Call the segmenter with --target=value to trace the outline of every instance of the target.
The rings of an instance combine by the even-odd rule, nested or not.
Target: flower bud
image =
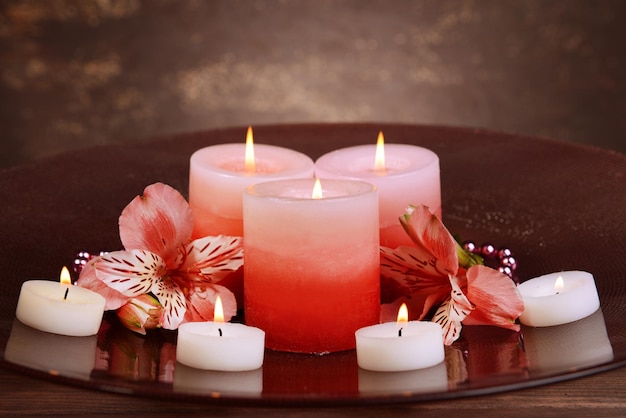
[[[117,316],[127,328],[135,332],[145,335],[147,329],[153,329],[158,327],[163,307],[156,298],[149,294],[143,294],[133,298],[117,310]]]

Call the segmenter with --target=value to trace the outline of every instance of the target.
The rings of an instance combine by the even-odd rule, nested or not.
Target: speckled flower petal
[[[219,282],[225,275],[237,270],[243,265],[243,249],[241,237],[227,236],[219,235],[221,236],[209,236],[194,240],[185,246],[186,257],[179,271],[186,276],[189,281],[198,285],[202,285]]]
[[[186,307],[185,294],[178,284],[171,280],[158,280],[152,288],[152,292],[159,301],[163,308],[160,323],[163,328],[173,330],[178,328],[178,327],[183,321],[186,311]]]
[[[118,251],[109,253],[99,257],[93,264],[97,277],[106,285],[114,289],[127,297],[136,297],[150,291],[154,283],[158,282],[161,276],[166,270],[165,264],[159,256],[150,252],[143,250],[133,250],[131,251]]]
[[[458,283],[458,279],[454,277],[450,277],[450,283],[452,287],[449,298],[438,308],[432,320],[441,325],[443,330],[444,344],[449,345],[458,339],[460,335],[462,327],[462,322],[472,311],[472,306],[470,302],[463,293]]]
[[[387,280],[381,280],[381,287],[387,284],[390,279],[400,284],[400,289],[395,289],[389,293],[404,291],[413,298],[425,301],[422,307],[418,313],[420,319],[429,312],[432,307],[444,301],[450,293],[450,285],[446,269],[431,253],[419,247],[403,247],[393,249],[381,247],[380,251],[381,257],[381,276]],[[381,289],[382,293],[386,293],[386,289]]]
[[[90,261],[82,268],[76,284],[79,286],[89,289],[99,294],[104,297],[106,301],[105,306],[105,310],[116,310],[128,302],[131,298],[106,285],[103,281],[99,279],[94,268],[94,263],[100,261],[100,257],[96,257]]]
[[[156,183],[146,187],[142,196],[138,196],[129,203],[123,211],[119,219],[120,238],[126,250],[143,249],[159,255],[171,269],[175,269],[180,261],[181,246],[187,243],[191,237],[193,226],[193,217],[190,207],[182,195],[170,186],[160,183]]]

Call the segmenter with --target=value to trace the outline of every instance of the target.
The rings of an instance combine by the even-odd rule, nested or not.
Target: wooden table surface
[[[576,416],[613,417],[626,416],[626,367],[572,380],[526,389],[495,394],[432,402],[375,406],[319,408],[294,408],[217,406],[206,403],[191,403],[144,398],[79,388],[32,378],[6,369],[0,369],[0,391],[2,395],[0,405],[0,414],[9,416],[18,414],[75,416],[79,415],[100,416],[112,414],[121,414],[125,416],[170,416],[176,413],[188,416],[220,416],[231,417],[255,415],[260,416],[323,416],[328,418],[336,416],[372,417],[389,416],[414,416],[427,417],[460,415],[467,418],[488,416],[511,417],[527,416],[538,417],[567,417]]]

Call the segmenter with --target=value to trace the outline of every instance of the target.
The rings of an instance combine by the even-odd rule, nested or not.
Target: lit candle
[[[215,308],[214,321],[210,322],[189,322],[181,324],[178,329],[176,358],[179,363],[198,369],[221,371],[242,371],[259,369],[263,363],[265,335],[264,331],[257,328],[236,323],[225,323],[223,317],[223,309],[221,305],[221,300],[218,296]]]
[[[381,131],[376,145],[362,145],[336,150],[322,156],[315,163],[316,176],[322,178],[342,178],[366,181],[373,184],[378,188],[380,209],[380,243],[384,246],[394,248],[411,242],[399,222],[399,217],[403,215],[408,205],[424,204],[434,213],[441,217],[441,196],[439,158],[433,151],[421,147],[405,144],[384,144],[383,136]]]
[[[356,332],[356,344],[357,362],[360,367],[367,370],[382,372],[392,372],[414,370],[431,367],[443,361],[445,357],[444,346],[441,326],[435,322],[415,321],[408,321],[408,311],[404,303],[399,310],[397,322],[391,322],[365,327]]]
[[[378,204],[375,187],[368,183],[343,180],[325,180],[314,194],[314,179],[262,183],[249,187],[244,195],[244,242],[245,308],[246,322],[264,329],[267,334],[267,348],[283,351],[321,353],[345,350],[354,348],[354,333],[358,328],[378,322],[380,307],[380,294]]]
[[[593,276],[589,273],[581,271],[565,271],[541,276],[524,282],[517,287],[524,303],[524,311],[520,316],[520,322],[526,325],[538,327],[560,325],[581,319],[594,313],[600,306],[599,297]]]
[[[22,323],[45,332],[71,336],[87,336],[97,334],[103,317],[105,300],[101,295],[82,287],[72,285],[68,269],[64,267],[61,273],[60,282],[56,282],[44,280],[32,280],[24,282],[21,288],[16,311],[16,316]]]
[[[244,189],[248,186],[259,182],[295,178],[313,178],[314,163],[308,156],[289,149],[271,145],[253,144],[252,129],[248,128],[246,144],[223,144],[206,147],[197,151],[190,157],[189,202],[194,215],[194,237],[225,235],[236,236],[243,236],[242,213],[242,197]]]
[[[96,335],[81,337],[51,334],[27,326],[18,321],[14,321],[4,354],[6,361],[29,368],[46,372],[52,375],[58,375],[88,380],[95,365],[96,357],[97,339]]]

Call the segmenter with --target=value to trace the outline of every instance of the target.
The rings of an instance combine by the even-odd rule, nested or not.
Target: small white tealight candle
[[[24,282],[21,288],[16,311],[16,316],[18,320],[29,326],[45,332],[70,336],[88,336],[97,334],[103,317],[105,302],[105,298],[97,293],[82,287],[72,285],[68,269],[64,267],[61,273],[60,282],[56,282],[45,280],[32,280]]]
[[[179,325],[178,331],[176,357],[178,362],[187,366],[199,369],[221,371],[245,371],[259,369],[263,365],[265,332],[258,328],[236,323],[224,323],[222,305],[221,300],[218,295],[213,322],[190,322]]]
[[[523,300],[525,310],[520,316],[520,322],[529,326],[542,327],[559,325],[579,320],[593,314],[600,306],[599,297],[593,276],[589,272],[577,271],[565,271],[545,275],[523,282],[517,288]]]
[[[433,366],[443,361],[445,357],[444,346],[441,326],[435,322],[415,321],[407,322],[408,314],[406,305],[402,304],[398,316],[398,321],[365,327],[355,331],[356,341],[357,363],[363,369],[382,372],[392,372],[422,369]]]

